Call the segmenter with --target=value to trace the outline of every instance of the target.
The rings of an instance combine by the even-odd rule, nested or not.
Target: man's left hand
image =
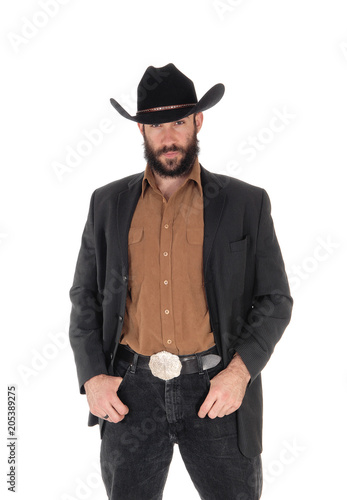
[[[211,418],[221,417],[229,415],[235,411],[241,406],[246,390],[250,378],[250,374],[246,366],[239,355],[237,353],[227,367],[212,378],[209,392],[199,410],[198,415],[201,419],[207,415]]]

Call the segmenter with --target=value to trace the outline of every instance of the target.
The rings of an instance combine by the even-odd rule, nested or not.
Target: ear
[[[202,112],[198,112],[195,116],[196,128],[197,126],[197,132],[199,132],[202,126],[203,122],[203,114]]]
[[[139,129],[142,135],[143,135],[144,127],[144,125],[140,123],[137,123]]]

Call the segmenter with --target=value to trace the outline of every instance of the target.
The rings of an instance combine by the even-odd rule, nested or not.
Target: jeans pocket
[[[205,375],[208,385],[209,385],[213,377],[217,375],[223,368],[222,360],[220,360],[220,362],[214,367],[207,369],[204,371]]]
[[[113,368],[114,376],[118,377],[122,377],[122,380],[118,388],[117,392],[119,392],[122,387],[123,390],[123,388],[128,377],[128,376],[130,369],[130,364],[125,361],[121,360],[116,360]]]

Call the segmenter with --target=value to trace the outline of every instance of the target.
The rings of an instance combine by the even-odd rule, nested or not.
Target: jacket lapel
[[[120,192],[117,202],[117,238],[121,253],[123,272],[128,273],[128,234],[131,222],[141,191],[144,172],[142,172],[130,181],[126,190]]]
[[[207,266],[209,257],[220,221],[225,201],[225,193],[221,191],[224,186],[218,177],[201,166],[201,180],[204,196],[204,232],[203,255],[203,265],[205,281],[206,281]]]

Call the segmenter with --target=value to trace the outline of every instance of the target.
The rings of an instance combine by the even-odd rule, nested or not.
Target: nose
[[[162,144],[166,146],[168,146],[172,145],[175,141],[175,134],[174,130],[170,127],[165,127],[167,128],[164,128],[162,136]]]

